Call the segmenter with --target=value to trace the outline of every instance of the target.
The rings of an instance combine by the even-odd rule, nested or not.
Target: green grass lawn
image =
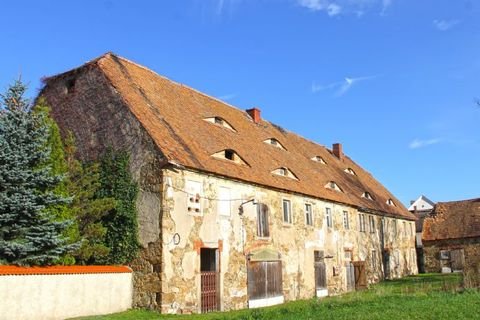
[[[461,276],[457,274],[440,275],[434,274],[428,274],[408,277],[403,279],[384,282],[373,286],[368,290],[346,294],[341,296],[290,302],[281,305],[259,309],[233,311],[231,312],[184,316],[161,315],[155,312],[142,310],[133,310],[112,315],[84,318],[84,320],[89,319],[127,320],[132,319],[171,319],[178,320],[182,319],[193,320],[236,319],[240,320],[273,319],[290,319],[294,320],[309,319],[400,319],[404,320],[415,319],[480,319],[480,290],[461,290]]]

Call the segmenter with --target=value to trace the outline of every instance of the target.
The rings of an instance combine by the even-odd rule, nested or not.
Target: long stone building
[[[52,114],[64,133],[68,130],[75,134],[79,156],[85,159],[95,159],[108,147],[129,152],[131,156],[131,171],[140,188],[137,204],[140,241],[143,247],[139,256],[131,265],[134,271],[134,305],[174,313],[202,312],[264,306],[291,300],[336,294],[360,288],[377,281],[416,273],[415,238],[415,217],[380,183],[343,153],[341,144],[334,144],[331,149],[303,138],[261,118],[260,110],[256,108],[243,111],[186,86],[167,79],[146,68],[121,57],[108,53],[73,70],[45,79],[45,85],[41,92],[52,108]]]

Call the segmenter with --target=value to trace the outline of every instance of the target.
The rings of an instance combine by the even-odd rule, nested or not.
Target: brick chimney
[[[333,154],[340,160],[343,160],[343,149],[342,144],[338,143],[334,143],[332,149]]]
[[[260,122],[261,118],[260,113],[261,115],[261,110],[255,107],[254,108],[248,109],[246,111],[250,116],[252,118],[253,122],[258,124]]]

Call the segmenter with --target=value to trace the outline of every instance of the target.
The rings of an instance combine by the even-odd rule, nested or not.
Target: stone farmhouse
[[[480,272],[480,198],[468,200],[447,202],[440,202],[436,204],[432,213],[427,216],[424,221],[422,239],[424,252],[426,272],[453,272],[462,271],[466,273],[473,272],[478,275]]]
[[[410,202],[410,207],[407,209],[417,217],[416,226],[416,244],[417,264],[419,273],[425,273],[425,261],[423,247],[422,239],[423,225],[425,217],[429,215],[434,209],[435,203],[422,194],[418,199]]]
[[[140,242],[144,248],[131,266],[134,271],[134,306],[154,308],[166,313],[184,313],[259,307],[291,300],[336,294],[361,288],[385,278],[394,278],[416,273],[415,236],[415,217],[384,187],[343,152],[341,143],[330,149],[301,137],[261,118],[261,111],[256,108],[243,111],[193,89],[165,78],[146,68],[121,57],[108,53],[75,69],[46,79],[40,93],[52,107],[52,114],[64,133],[69,129],[76,138],[79,155],[85,159],[95,159],[108,147],[129,151],[131,158],[131,171],[140,188],[137,204]]]

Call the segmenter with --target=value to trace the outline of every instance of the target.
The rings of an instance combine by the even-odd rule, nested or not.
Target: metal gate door
[[[214,311],[219,311],[218,304],[218,294],[217,296],[218,288],[218,273],[214,271],[210,272],[201,272],[201,312],[204,313]]]
[[[201,248],[200,254],[201,272],[201,312],[204,313],[214,311],[218,311],[220,306],[219,285],[219,274],[220,266],[219,268],[218,250],[209,248]]]

